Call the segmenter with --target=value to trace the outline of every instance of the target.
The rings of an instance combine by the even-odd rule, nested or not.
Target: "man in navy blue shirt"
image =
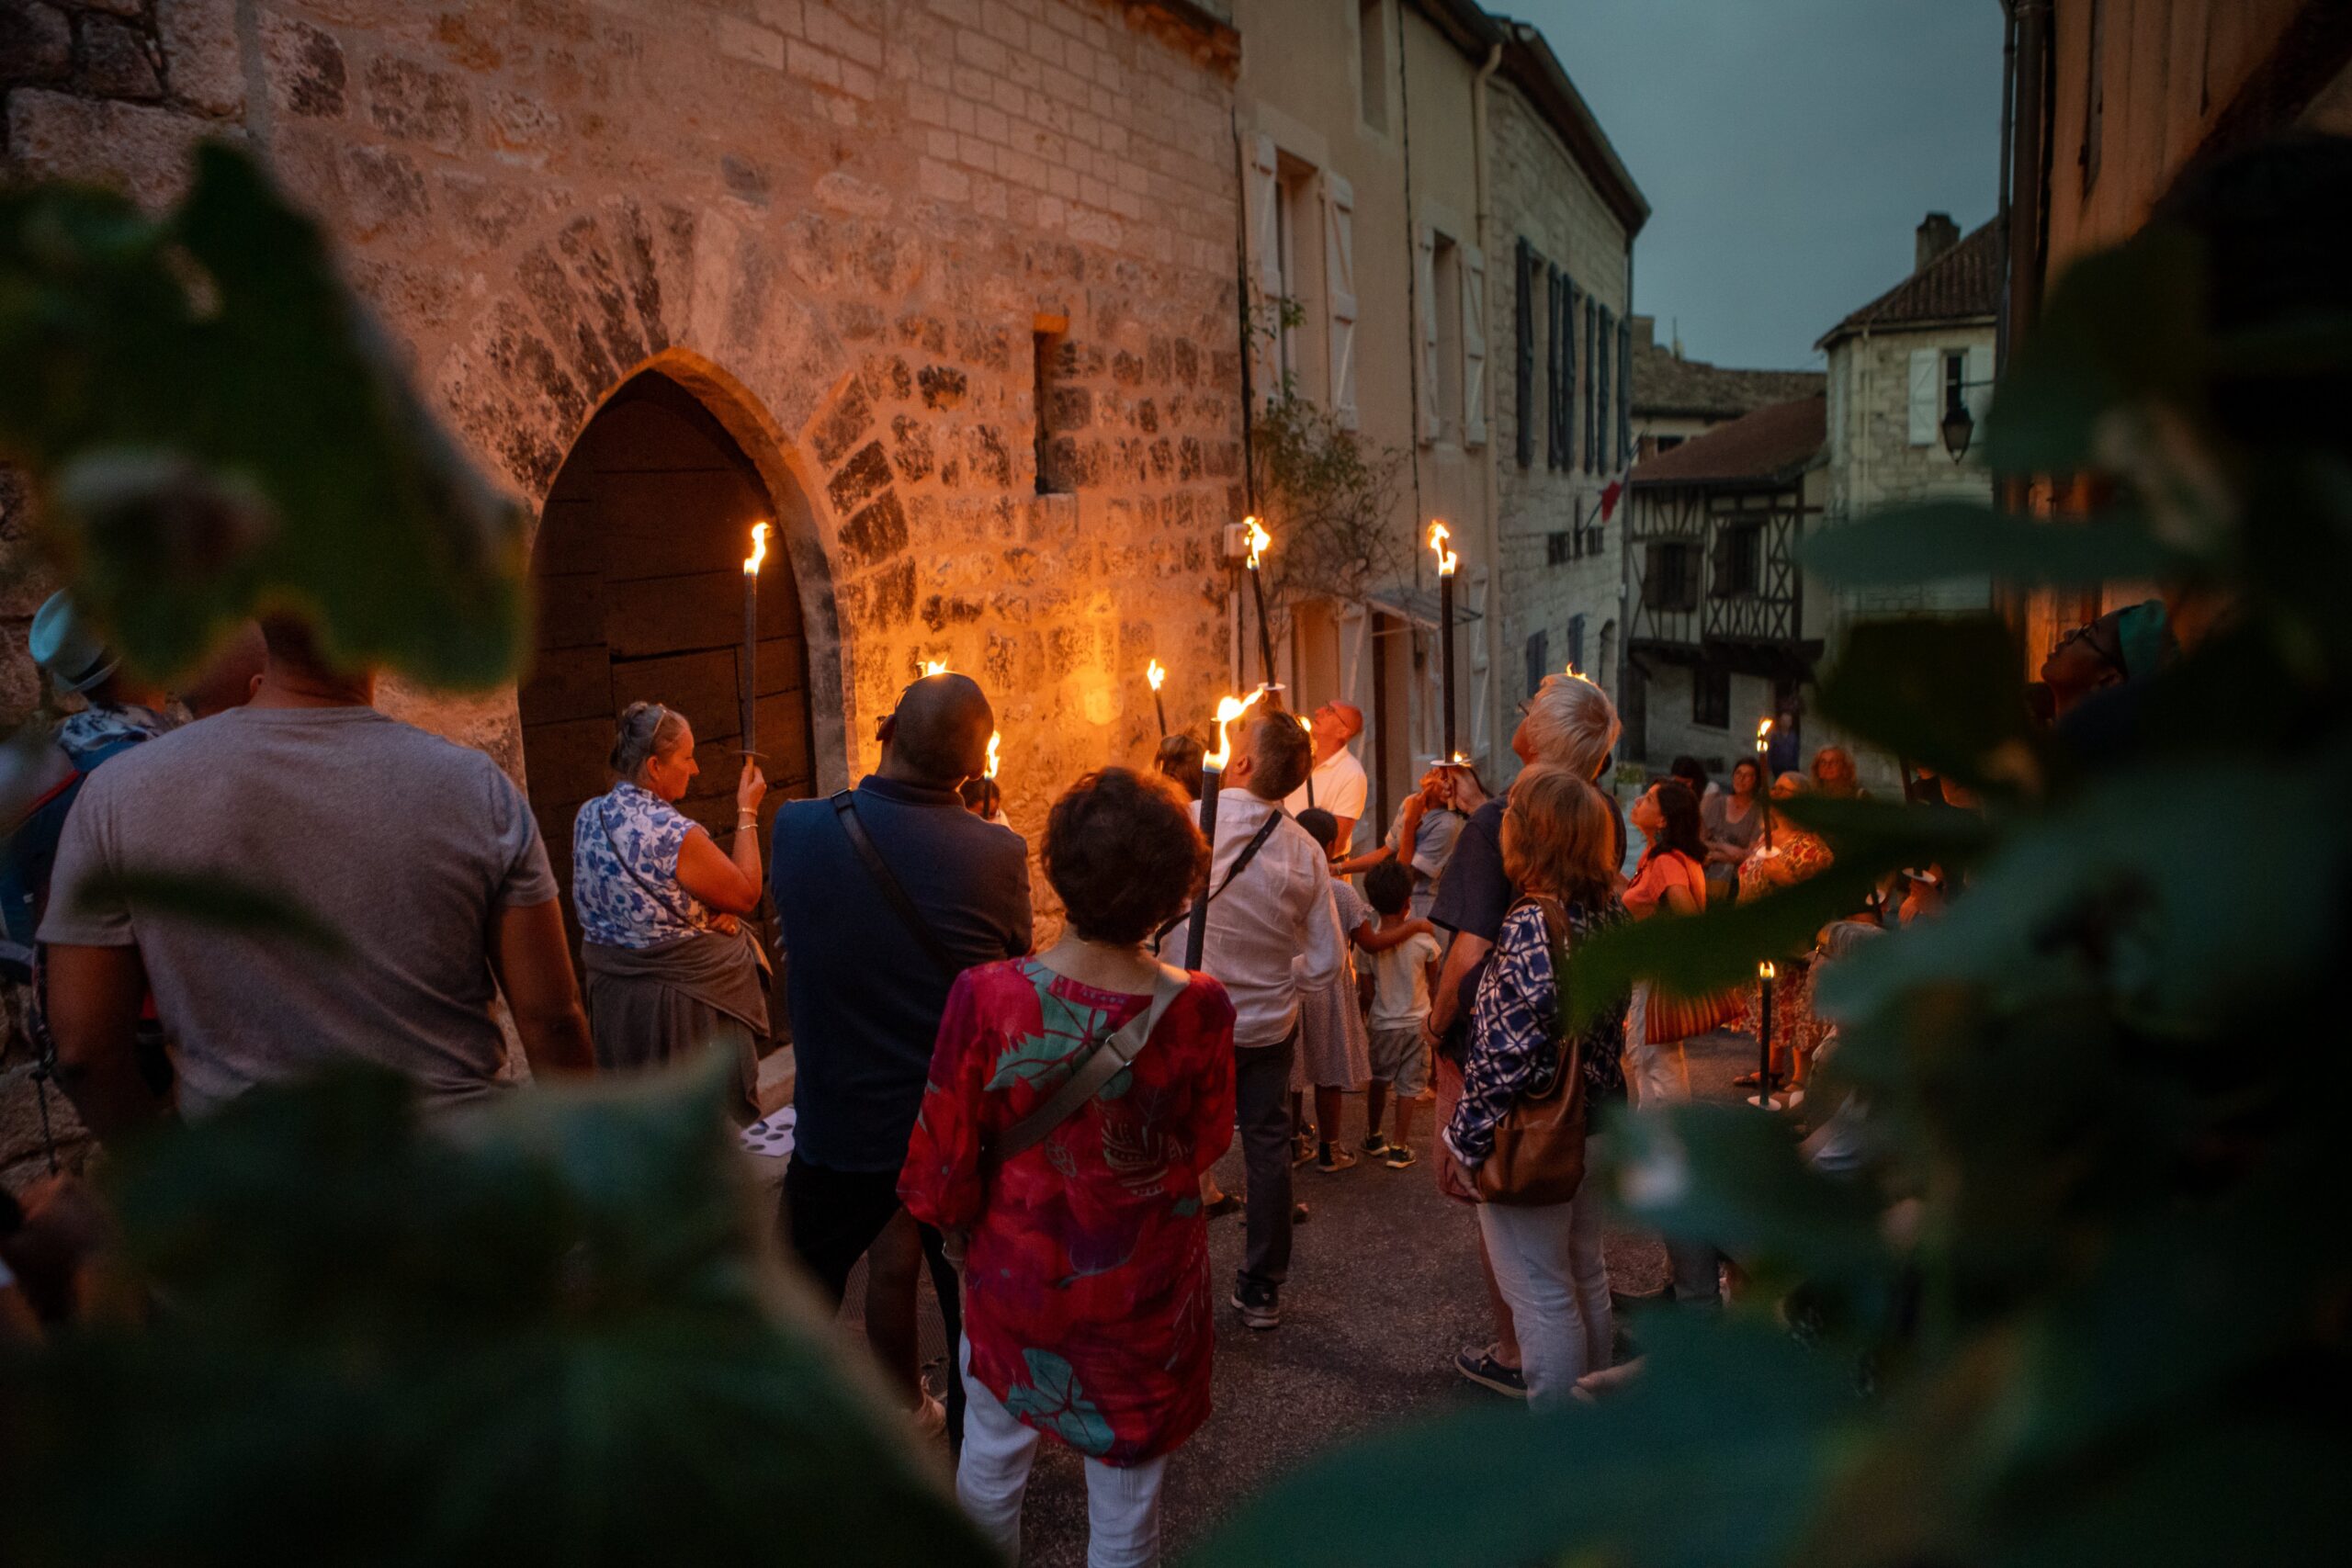
[[[994,718],[987,697],[969,677],[944,672],[911,683],[880,726],[881,768],[839,797],[789,802],[775,814],[769,876],[788,963],[787,999],[797,1066],[795,1151],[785,1179],[784,1205],[792,1247],[837,1305],[854,1265],[873,1248],[877,1273],[886,1272],[877,1241],[900,1213],[896,1190],[950,985],[962,969],[1029,953],[1033,943],[1027,850],[1019,835],[971,814],[957,793],[967,779],[983,775]],[[868,1313],[868,1332],[886,1365],[901,1373],[914,1367],[913,1271],[904,1273],[902,1321],[896,1279],[877,1280],[888,1310]],[[959,1323],[954,1280],[933,1231],[922,1235],[954,1352]],[[861,830],[880,867],[877,872],[852,838]],[[961,1382],[950,1371],[951,1406]]]

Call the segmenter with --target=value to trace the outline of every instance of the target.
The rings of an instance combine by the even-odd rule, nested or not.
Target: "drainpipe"
[[[1485,509],[1485,550],[1487,570],[1484,637],[1487,643],[1488,704],[1486,725],[1490,744],[1499,754],[1501,748],[1496,708],[1501,688],[1498,673],[1500,654],[1501,584],[1496,446],[1498,433],[1496,357],[1490,334],[1484,394],[1488,406],[1485,422],[1487,433],[1482,471]],[[1505,45],[1499,36],[1492,44],[1473,85],[1474,155],[1476,192],[1474,226],[1479,249],[1492,257],[1487,231],[1491,212],[1487,98],[1488,85],[1501,61]],[[1489,291],[1496,275],[1490,261],[1487,276]],[[1487,321],[1479,322],[1481,332],[1486,333]]]

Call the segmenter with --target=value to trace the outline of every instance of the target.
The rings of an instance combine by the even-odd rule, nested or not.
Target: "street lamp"
[[[1975,423],[1966,405],[1964,398],[1955,397],[1941,422],[1940,428],[1943,444],[1955,464],[1964,459],[1972,441]]]

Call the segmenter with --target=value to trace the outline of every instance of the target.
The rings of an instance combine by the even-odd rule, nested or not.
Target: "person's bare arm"
[[[536,904],[507,907],[498,910],[492,924],[490,959],[535,1076],[593,1071],[594,1058],[587,1023],[581,1005],[560,906],[552,899]]]
[[[1352,837],[1358,820],[1356,817],[1336,816],[1335,820],[1337,825],[1334,844],[1343,850],[1352,842]]]
[[[48,1020],[58,1046],[57,1081],[88,1128],[103,1142],[151,1128],[166,1118],[170,1107],[149,1089],[134,1055],[134,1035],[147,987],[143,962],[136,946],[107,947],[53,944],[44,951]]]
[[[763,871],[757,830],[757,807],[768,785],[756,765],[747,758],[736,791],[738,812],[730,854],[721,854],[708,832],[697,827],[681,843],[676,870],[677,880],[684,890],[721,913],[741,917],[757,908],[763,894]]]
[[[1424,1032],[1432,1043],[1442,1041],[1468,1002],[1460,994],[1469,971],[1492,950],[1492,942],[1467,932],[1457,932],[1446,952]]]
[[[1375,953],[1385,951],[1401,944],[1418,934],[1427,933],[1434,935],[1435,927],[1426,919],[1417,918],[1404,921],[1394,929],[1383,929],[1375,925],[1369,927],[1367,933],[1358,939],[1359,944],[1367,951]]]
[[[1390,859],[1396,852],[1390,846],[1384,843],[1361,855],[1334,863],[1333,869],[1336,874],[1351,876],[1362,874]]]

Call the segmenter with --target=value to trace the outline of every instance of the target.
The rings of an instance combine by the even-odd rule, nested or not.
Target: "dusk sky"
[[[1800,369],[1822,363],[1811,345],[1841,317],[1901,280],[1912,265],[1914,230],[1928,210],[1948,210],[1967,232],[1996,213],[2002,15],[1997,0],[1510,0],[1497,7],[1541,27],[1654,209],[1634,249],[1635,310],[1657,317],[1659,342],[1669,342],[1677,319],[1687,355],[1727,366]]]

